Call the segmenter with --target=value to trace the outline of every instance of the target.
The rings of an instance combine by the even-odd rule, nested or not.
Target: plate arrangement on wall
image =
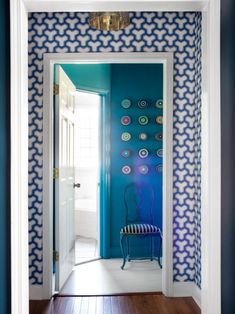
[[[148,174],[152,168],[158,173],[162,173],[162,164],[153,164],[154,158],[151,158],[151,152],[149,147],[154,145],[153,140],[155,140],[162,143],[163,137],[162,129],[163,121],[162,111],[163,107],[163,99],[158,99],[152,102],[145,99],[139,99],[138,101],[134,101],[129,98],[124,98],[121,102],[121,106],[125,111],[120,119],[120,123],[123,127],[123,132],[120,139],[124,142],[129,142],[131,139],[130,147],[124,147],[120,152],[120,156],[126,159],[130,158],[131,165],[123,165],[121,169],[122,173],[125,175],[132,173],[132,165],[134,166],[135,172],[144,175]],[[148,156],[148,165],[144,164],[139,165],[133,165],[133,157],[135,159],[143,160],[147,158]],[[161,146],[152,153],[155,157],[162,158],[163,156],[163,151]],[[154,124],[155,124],[155,130],[157,133],[150,134]],[[144,143],[145,141],[144,147],[140,147],[137,141]],[[158,110],[158,115],[153,115],[154,108]],[[140,128],[144,130],[139,133],[135,134],[136,130],[140,130]],[[142,112],[143,114],[138,115],[138,110]],[[136,149],[132,146],[135,145]]]

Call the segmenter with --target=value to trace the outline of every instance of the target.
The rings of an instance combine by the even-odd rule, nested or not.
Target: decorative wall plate
[[[157,149],[156,154],[158,157],[163,157],[163,149]]]
[[[122,133],[121,138],[123,141],[129,141],[131,138],[131,134],[127,132],[123,132],[125,133]]]
[[[156,123],[159,124],[163,124],[163,116],[157,116],[156,119]]]
[[[155,135],[155,139],[158,141],[162,141],[163,139],[163,134],[161,133],[156,133]]]
[[[126,165],[122,167],[122,173],[125,174],[130,174],[131,172],[131,167]]]
[[[126,109],[130,108],[131,106],[131,101],[128,99],[123,99],[121,103],[121,106]]]
[[[130,157],[131,153],[132,152],[128,149],[124,149],[124,151],[123,149],[121,153],[122,157],[126,158]]]
[[[147,133],[140,133],[139,135],[139,139],[143,141],[147,140],[148,136]]]
[[[148,157],[149,153],[147,149],[143,148],[144,149],[140,149],[138,153],[140,158],[144,158]]]
[[[141,116],[138,118],[139,124],[144,125],[148,124],[149,119],[148,118],[147,116]]]
[[[156,108],[161,109],[163,108],[163,101],[164,100],[161,99],[157,100],[155,104]]]
[[[121,124],[124,125],[129,125],[131,123],[131,119],[130,116],[125,116],[121,117]]]
[[[161,173],[163,169],[162,164],[158,164],[156,167],[156,172]]]
[[[148,102],[146,100],[142,99],[138,101],[138,107],[142,109],[148,107]]]
[[[149,171],[149,169],[147,165],[142,165],[138,167],[139,173],[144,174],[144,175],[148,173]]]

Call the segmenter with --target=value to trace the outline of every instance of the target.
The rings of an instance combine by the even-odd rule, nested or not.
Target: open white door
[[[74,134],[75,112],[75,94],[76,88],[65,73],[61,67],[57,65],[56,68],[56,76],[55,80],[59,91],[55,97],[55,169],[58,170],[57,178],[55,181],[55,243],[58,254],[56,265],[56,290],[60,291],[65,282],[72,271],[75,263],[75,243],[74,220],[74,181],[75,177],[74,158]]]

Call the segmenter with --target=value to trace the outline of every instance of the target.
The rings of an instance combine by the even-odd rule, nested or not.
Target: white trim
[[[174,282],[173,287],[173,296],[176,297],[187,297],[192,296],[193,288],[195,284],[194,282]]]
[[[144,1],[140,0],[111,0],[107,1],[103,0],[89,0],[85,1],[63,0],[25,0],[25,3],[30,12],[73,12],[71,11],[79,12],[102,11],[116,11],[114,10],[123,11],[148,11],[152,12],[159,11],[203,11],[207,6],[210,0],[185,0],[181,1],[177,0],[148,0]]]
[[[173,296],[176,297],[192,297],[199,307],[201,308],[201,291],[199,287],[193,282],[174,282],[173,287]]]
[[[28,314],[28,83],[27,79],[28,75],[28,58],[27,54],[28,26],[28,17],[24,6],[21,1],[11,0],[10,6],[11,10],[11,103],[11,306],[13,314]]]
[[[50,298],[54,292],[52,284],[53,280],[52,266],[53,246],[52,229],[53,231],[53,186],[52,182],[53,174],[53,158],[52,154],[53,150],[53,105],[45,105],[48,104],[53,104],[53,80],[50,80],[50,77],[53,77],[53,70],[51,66],[49,60],[45,60],[44,67],[43,78],[43,103],[45,104],[43,107],[43,152],[44,156],[43,169],[43,298],[46,299]]]
[[[40,300],[44,299],[43,296],[43,289],[42,285],[30,285],[29,288],[29,300]]]
[[[210,4],[210,10],[203,14],[203,67],[202,80],[203,78],[202,91],[202,208],[201,215],[202,259],[202,308],[205,314],[221,314],[221,125],[220,114],[221,110],[220,103],[220,0],[213,0]]]
[[[53,293],[51,260],[52,252],[52,233],[53,227],[52,210],[53,206],[52,199],[52,188],[53,184],[52,175],[53,153],[53,95],[52,91],[53,65],[56,63],[148,63],[164,63],[164,103],[169,105],[164,107],[164,119],[163,130],[164,134],[163,145],[164,148],[163,153],[163,222],[163,285],[162,290],[165,295],[172,296],[173,274],[172,275],[173,263],[172,259],[173,251],[172,237],[173,229],[173,54],[171,53],[68,53],[50,53],[44,55],[44,71],[43,124],[44,128],[43,133],[43,151],[45,157],[43,163],[43,207],[44,211],[43,236],[44,240],[43,251],[43,287],[44,297],[50,298]]]
[[[208,44],[208,54],[203,56],[203,78],[204,82],[203,99],[208,102],[203,101],[204,115],[202,122],[202,134],[208,134],[203,140],[203,162],[207,159],[208,163],[204,164],[202,182],[203,195],[202,206],[202,314],[221,314],[220,249],[221,244],[220,237],[221,220],[220,213],[220,136],[220,88],[219,84],[220,42],[220,0],[205,1],[177,0],[171,2],[171,7],[169,8],[170,0],[156,0],[152,1],[151,6],[149,1],[124,1],[103,1],[103,6],[99,5],[100,9],[115,3],[115,9],[125,9],[131,11],[141,10],[146,11],[188,11],[190,4],[191,10],[196,11],[198,6],[198,11],[204,11],[204,18],[209,20],[203,24],[203,38]],[[27,158],[21,150],[27,142],[27,124],[25,120],[28,113],[26,95],[27,87],[27,69],[26,64],[27,56],[27,17],[24,11],[24,2],[27,12],[38,11],[61,11],[61,1],[37,0],[11,0],[11,118],[11,195],[15,195],[11,199],[11,251],[12,269],[11,273],[12,299],[12,313],[28,314],[27,292],[28,288],[28,251],[26,235],[26,218],[28,214],[26,186],[25,165]],[[77,1],[66,1],[66,12],[81,4],[85,12],[97,9],[97,1]],[[207,194],[204,189],[207,185],[209,189]],[[83,11],[81,6],[79,11]]]
[[[201,309],[201,289],[195,284],[194,283],[192,294],[192,296],[194,300]]]

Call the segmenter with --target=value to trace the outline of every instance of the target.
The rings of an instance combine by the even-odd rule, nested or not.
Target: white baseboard
[[[43,293],[42,295],[43,287],[42,285],[29,285],[29,300],[42,300],[43,298]]]
[[[193,282],[174,282],[173,287],[173,296],[176,297],[192,297],[199,307],[201,308],[201,291],[197,285]]]
[[[192,297],[193,297],[194,300],[201,309],[201,289],[195,284],[194,284]]]

